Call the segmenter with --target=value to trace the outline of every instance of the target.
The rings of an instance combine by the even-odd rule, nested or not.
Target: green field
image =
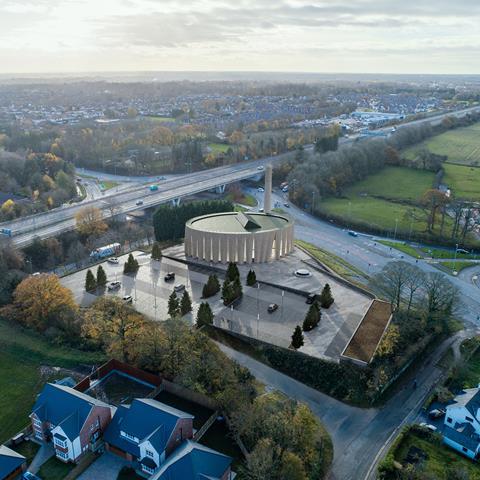
[[[480,168],[456,165],[445,163],[443,165],[445,172],[443,182],[451,189],[453,197],[457,199],[465,199],[480,202]]]
[[[101,355],[55,346],[47,342],[40,336],[10,325],[5,320],[0,320],[0,444],[25,427],[29,422],[28,416],[37,394],[46,382],[55,379],[51,376],[41,375],[40,366],[55,366],[67,368],[72,368],[82,364],[97,364],[103,360]],[[66,374],[59,374],[60,378]]]
[[[440,155],[446,155],[448,158],[447,162],[458,163],[468,165],[480,165],[480,122],[468,127],[451,130],[439,135],[432,137],[421,143],[406,149],[403,154],[407,158],[411,160],[415,160],[419,151],[426,148],[431,152]]]
[[[455,250],[453,249],[432,248],[426,247],[422,247],[420,250],[424,252],[426,256],[430,256],[437,259],[451,259],[455,258]],[[475,253],[465,253],[457,252],[456,259],[475,259],[479,258],[479,255]]]
[[[220,143],[209,143],[208,146],[212,151],[214,153],[226,153],[231,146],[232,145]]]

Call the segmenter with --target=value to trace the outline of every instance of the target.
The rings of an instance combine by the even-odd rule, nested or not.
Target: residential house
[[[67,462],[77,462],[87,451],[95,451],[102,443],[102,436],[117,409],[109,405],[65,385],[47,383],[39,395],[30,416],[35,438],[40,441],[53,442],[56,456],[61,460]]]
[[[19,479],[26,468],[26,458],[18,453],[3,445],[0,445],[0,480],[14,480]]]
[[[452,404],[446,407],[445,424],[443,435],[443,439],[444,443],[468,457],[475,460],[480,452],[480,388],[464,389],[460,394],[456,396]]]
[[[186,441],[171,455],[160,469],[150,480],[196,480],[200,479],[219,480],[231,480],[234,475],[231,471],[231,458],[207,447],[192,441]]]
[[[104,438],[107,450],[131,461],[133,465],[144,473],[150,475],[154,474],[170,454],[185,441],[193,437],[193,416],[152,399],[134,399],[131,405],[123,405],[119,406],[108,428],[105,433]]]

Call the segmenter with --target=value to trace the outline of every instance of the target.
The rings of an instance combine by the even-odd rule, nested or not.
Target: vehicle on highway
[[[164,176],[162,176],[158,178],[159,181],[166,180],[166,177]]]
[[[119,289],[121,286],[121,282],[119,281],[112,281],[114,282],[110,282],[107,287],[108,290],[111,291]]]
[[[470,252],[467,250],[460,248],[458,248],[457,251],[457,253],[465,254],[469,254]]]
[[[290,205],[288,203],[284,203],[284,205],[286,208],[290,208]]]
[[[138,200],[136,203],[137,206],[143,205],[144,201],[143,203],[143,200]]]
[[[358,237],[358,233],[352,230],[350,230],[349,229],[348,234],[353,237]]]
[[[185,285],[183,284],[178,284],[174,286],[174,291],[177,292],[183,291],[185,289]]]
[[[21,478],[23,479],[21,480],[42,480],[41,477],[38,476],[28,471],[27,471],[25,472],[24,472]]]
[[[309,270],[305,269],[298,269],[293,273],[298,277],[309,277],[311,276],[311,272]]]
[[[260,208],[259,211],[261,213],[265,212],[264,211],[264,208]]]
[[[423,422],[419,424],[420,426],[432,432],[436,432],[438,428],[433,425],[429,424],[425,422]]]
[[[1,234],[6,236],[8,237],[12,237],[12,230],[7,228],[2,228],[0,231]]]
[[[156,185],[150,185],[149,190],[152,191],[156,191],[158,190],[158,186]]]
[[[441,409],[434,409],[430,411],[428,415],[430,418],[435,419],[442,418],[446,414],[445,410]]]
[[[274,303],[273,303],[269,305],[267,309],[268,313],[272,313],[276,311],[279,307],[278,304]]]
[[[311,305],[312,304],[316,301],[317,297],[318,296],[314,293],[309,293],[306,299],[306,303]]]
[[[170,281],[175,279],[175,273],[173,272],[169,272],[164,276],[164,280],[166,281]]]
[[[114,244],[107,245],[96,249],[91,252],[90,257],[97,259],[109,257],[115,255],[120,252],[121,248],[121,247],[120,243],[112,243]]]
[[[109,257],[107,260],[108,263],[117,264],[119,264],[119,259],[116,257]]]
[[[125,295],[127,296],[123,296],[122,299],[124,303],[131,304],[133,301],[133,297],[130,295]]]
[[[264,170],[264,166],[261,165],[257,167],[257,170]]]
[[[258,187],[258,192],[262,192],[263,193],[265,191],[263,187]]]

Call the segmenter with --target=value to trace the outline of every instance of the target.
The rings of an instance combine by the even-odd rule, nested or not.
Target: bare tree
[[[382,271],[372,278],[372,285],[390,301],[392,305],[392,309],[399,309],[404,289],[412,274],[410,264],[404,261],[389,262],[382,270]]]
[[[438,314],[447,317],[456,311],[460,304],[460,296],[458,288],[451,283],[442,272],[429,272],[426,278],[425,285],[425,304],[426,310],[429,315],[436,315]]]

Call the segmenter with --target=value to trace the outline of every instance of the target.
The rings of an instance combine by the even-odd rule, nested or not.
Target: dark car
[[[428,414],[431,419],[435,419],[442,418],[445,414],[446,413],[445,410],[441,409],[433,409]]]
[[[312,304],[315,302],[317,297],[316,294],[312,293],[311,293],[307,296],[306,301],[306,303],[311,305]]]
[[[170,272],[166,274],[164,278],[165,281],[171,281],[175,279],[175,274],[174,272]]]
[[[274,303],[269,305],[267,310],[268,310],[269,313],[272,313],[274,312],[278,309],[279,305]]]

